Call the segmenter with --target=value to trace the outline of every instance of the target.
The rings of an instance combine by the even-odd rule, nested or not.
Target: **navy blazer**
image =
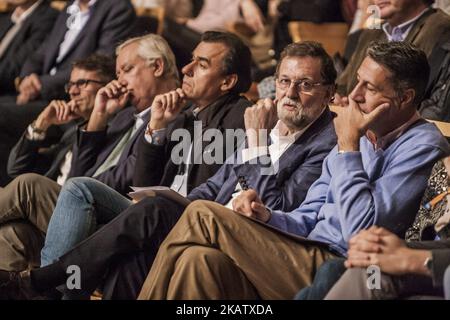
[[[15,36],[0,60],[0,95],[16,93],[14,82],[15,78],[19,76],[22,67],[28,57],[33,54],[42,43],[51,30],[58,15],[58,11],[50,7],[48,1],[43,1],[25,20],[19,31]],[[2,39],[13,25],[11,18],[12,13],[8,14],[0,14],[0,39]]]
[[[59,15],[52,31],[36,52],[30,56],[21,70],[20,77],[24,77],[32,73],[38,74],[42,84],[41,97],[46,100],[56,99],[64,97],[64,84],[69,80],[73,61],[85,58],[94,53],[101,53],[113,56],[116,47],[120,42],[130,36],[135,20],[135,12],[133,7],[129,0],[99,0],[93,5],[90,18],[77,37],[68,52],[57,65],[56,62],[60,46],[68,29],[67,24],[70,16],[67,12],[67,7],[71,5],[75,1],[70,1],[65,8]],[[49,73],[54,66],[58,67],[55,75],[51,76]]]
[[[238,182],[243,186],[256,190],[261,199],[266,206],[275,210],[291,211],[299,206],[303,201],[311,184],[320,176],[324,159],[336,144],[337,140],[333,123],[333,116],[328,107],[322,114],[282,155],[276,164],[271,164],[269,156],[260,157],[256,163],[242,163],[239,150],[234,156],[234,163],[224,164],[217,173],[203,184],[193,190],[187,197],[192,200],[202,199],[214,201],[224,205],[230,200]],[[270,166],[273,170],[273,174],[264,174]]]
[[[41,141],[34,141],[26,138],[26,131],[13,148],[10,153],[7,166],[7,172],[10,177],[15,177],[21,174],[32,172],[35,173],[42,174],[55,181],[60,173],[60,167],[65,159],[67,152],[71,150],[76,138],[77,128],[80,121],[73,121],[63,134],[61,139],[53,145],[48,137]],[[45,148],[45,152],[41,150]]]
[[[134,125],[135,119],[133,115],[138,111],[133,107],[129,107],[122,110],[113,117],[104,131],[89,132],[79,129],[74,147],[71,168],[69,175],[70,177],[83,176],[93,176],[97,169],[102,165],[126,132]],[[129,186],[132,185],[132,180],[136,164],[138,142],[143,138],[145,132],[146,124],[150,118],[150,111],[144,120],[144,125],[142,125],[127,144],[121,154],[118,163],[101,174],[94,178],[104,183],[124,195],[130,191]]]

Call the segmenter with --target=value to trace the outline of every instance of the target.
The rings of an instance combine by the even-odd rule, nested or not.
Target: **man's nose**
[[[193,73],[193,68],[195,61],[191,61],[191,62],[187,64],[187,65],[182,68],[182,72],[183,74],[188,76],[191,77]]]
[[[126,87],[127,87],[128,83],[124,78],[125,77],[121,76],[118,78],[118,82],[119,82],[121,86]]]
[[[80,94],[80,87],[79,89],[78,85],[72,85],[69,90],[69,94],[71,98]]]
[[[297,86],[293,81],[288,88],[286,92],[286,96],[294,100],[298,100],[299,98],[299,92],[297,90]]]
[[[361,103],[365,101],[364,94],[364,92],[362,84],[358,83],[356,85],[350,94],[349,97],[353,100],[357,102]]]

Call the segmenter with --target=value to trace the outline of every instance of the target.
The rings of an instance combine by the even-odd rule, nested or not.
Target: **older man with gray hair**
[[[127,192],[133,176],[139,137],[144,136],[145,124],[150,118],[150,107],[155,96],[175,88],[179,82],[174,55],[165,40],[157,35],[149,35],[131,39],[118,47],[116,68],[117,78],[102,88],[96,81],[92,74],[84,72],[83,82],[79,82],[80,78],[72,78],[68,85],[71,90],[92,90],[96,86],[97,95],[92,96],[93,110],[86,124],[78,127],[71,154],[70,171],[67,176],[89,176],[108,185],[122,194]],[[57,182],[40,175],[28,174],[18,177],[4,189],[0,190],[0,226],[13,222],[22,222],[36,228],[41,234],[45,234],[61,188]],[[23,259],[27,260],[30,256],[40,256],[35,251],[42,249],[42,241],[30,247],[19,242],[9,243],[12,247],[23,248]],[[2,256],[0,267],[10,270],[17,270]],[[15,266],[23,266],[27,261],[20,263],[16,261]],[[2,255],[8,250],[2,250]],[[44,132],[41,127],[40,134]]]

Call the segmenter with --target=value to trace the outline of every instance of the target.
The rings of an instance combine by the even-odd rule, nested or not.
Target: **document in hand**
[[[134,200],[139,201],[146,197],[162,196],[166,198],[174,201],[184,206],[188,206],[191,201],[177,192],[173,190],[168,187],[162,186],[154,186],[152,187],[131,187],[133,191],[127,194]]]

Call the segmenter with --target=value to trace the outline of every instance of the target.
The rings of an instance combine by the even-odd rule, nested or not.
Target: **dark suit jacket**
[[[324,159],[336,144],[337,140],[333,123],[333,116],[328,108],[314,124],[303,133],[283,154],[275,165],[270,162],[270,157],[265,157],[258,159],[257,163],[242,163],[239,149],[233,158],[236,162],[223,165],[218,172],[205,183],[196,188],[187,197],[192,200],[203,199],[225,204],[230,200],[238,182],[257,191],[264,204],[274,210],[292,211],[302,203],[311,184],[320,176],[322,169],[322,163]],[[269,168],[276,168],[271,175]]]
[[[50,7],[47,1],[44,1],[35,9],[31,15],[26,18],[20,30],[16,35],[0,60],[0,95],[15,93],[14,79],[19,76],[22,67],[28,57],[33,54],[40,45],[51,30],[58,14],[56,10]],[[11,21],[11,14],[2,14],[0,17],[0,41],[5,36],[7,32],[13,25]]]
[[[106,130],[95,132],[86,132],[79,129],[77,135],[75,144],[73,150],[73,156],[69,177],[84,176],[93,176],[97,169],[102,165],[126,132],[134,125],[135,121],[134,114],[137,110],[133,107],[129,107],[122,110],[111,119]],[[135,169],[138,148],[138,143],[143,137],[150,114],[149,112],[144,120],[144,125],[142,125],[127,144],[121,154],[117,165],[112,167],[94,178],[106,184],[120,193],[125,194],[130,191],[129,187],[132,183],[133,174]]]
[[[171,154],[173,149],[178,143],[178,141],[171,141],[172,132],[177,129],[184,128],[189,130],[192,137],[192,132],[195,119],[192,114],[192,107],[181,113],[173,123],[168,127],[167,134],[167,143],[162,146],[151,144],[146,141],[144,137],[141,138],[133,183],[136,186],[152,186],[156,185],[171,186],[175,176],[180,173],[185,168],[185,164],[178,165],[171,161]],[[244,98],[239,96],[230,94],[222,97],[204,110],[206,118],[203,122],[203,132],[209,129],[216,129],[225,135],[224,133],[226,129],[244,129],[244,113],[246,108],[251,105],[251,102]],[[188,193],[194,188],[205,182],[209,178],[215,174],[221,165],[219,164],[206,164],[203,160],[200,164],[194,164],[189,166],[187,190],[188,188]],[[209,143],[201,141],[202,145],[202,155],[209,151],[208,147]],[[235,148],[228,154],[223,150],[224,155],[230,156],[235,152]],[[225,142],[223,142],[223,149],[225,149]]]
[[[68,151],[72,148],[74,141],[75,143],[77,129],[79,122],[78,121],[72,123],[70,127],[65,131],[58,143],[54,144],[47,138],[41,141],[33,141],[26,138],[26,131],[10,152],[7,167],[8,176],[15,177],[21,174],[32,172],[42,174],[55,181],[60,173],[60,167],[62,164]],[[46,148],[45,152],[40,151],[44,148]]]
[[[450,122],[450,108],[448,107],[450,102],[450,86],[448,85],[450,82],[450,36],[443,37],[443,43],[435,48],[430,56],[429,61],[435,62],[431,65],[429,85],[431,82],[433,86],[428,85],[428,91],[426,95],[427,98],[422,101],[419,110],[420,114],[426,119],[437,120],[446,122]]]
[[[70,16],[65,9],[60,13],[52,31],[40,47],[35,54],[31,55],[21,70],[20,76],[24,77],[32,73],[39,74],[42,85],[41,97],[46,100],[64,97],[64,84],[69,80],[71,71],[71,65],[74,60],[85,58],[94,53],[102,53],[110,55],[114,54],[115,48],[119,42],[127,38],[130,34],[135,18],[135,14],[134,9],[129,0],[98,0],[91,9],[92,11],[90,19],[83,28],[65,57],[56,65],[56,59],[58,55],[60,45],[63,41],[67,30],[67,22]],[[53,76],[49,75],[50,70],[55,66],[57,67],[57,73]],[[70,6],[74,1],[70,1],[67,6]]]
[[[441,240],[439,241],[429,241],[407,242],[407,246],[415,249],[430,250],[432,251],[433,267],[432,273],[433,281],[434,286],[441,287],[443,283],[444,274],[448,266],[450,266],[450,240]]]
[[[406,41],[413,44],[424,51],[429,58],[434,48],[442,42],[442,38],[448,36],[450,29],[450,17],[439,9],[429,9],[424,15],[417,20],[404,41]],[[337,80],[337,92],[342,95],[347,96],[352,90],[356,84],[356,73],[365,57],[365,53],[367,48],[372,41],[386,41],[386,36],[383,30],[379,29],[372,30],[368,29],[361,32],[359,38],[357,47],[344,71]],[[435,64],[439,66],[441,61],[429,60],[430,65],[433,70]],[[429,82],[429,87],[435,85]]]

